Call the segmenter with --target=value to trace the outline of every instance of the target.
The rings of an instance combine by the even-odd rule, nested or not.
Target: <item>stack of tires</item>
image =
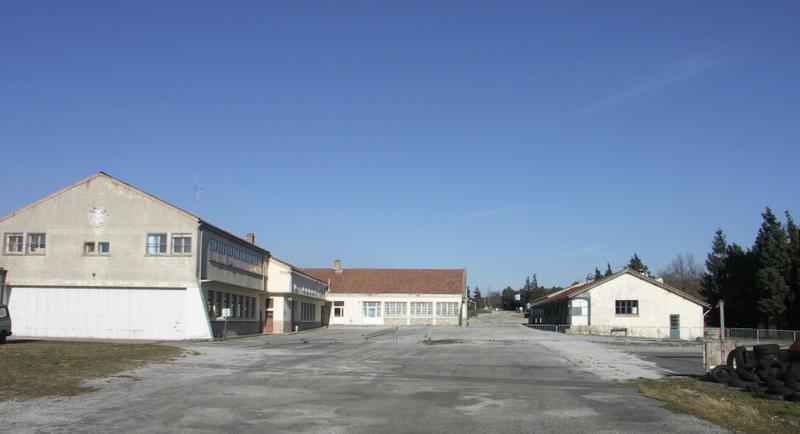
[[[742,346],[737,347],[728,354],[726,365],[717,366],[709,374],[711,380],[733,387],[737,387],[753,393],[759,397],[767,399],[784,399],[794,401],[800,401],[800,365],[781,362],[777,356],[780,350],[779,345],[775,344],[754,345],[752,353],[747,351],[746,347]]]

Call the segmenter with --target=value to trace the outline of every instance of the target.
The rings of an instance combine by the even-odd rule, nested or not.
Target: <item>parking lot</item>
[[[440,328],[410,327],[398,329],[360,327],[323,329],[290,335],[236,339],[223,342],[180,343],[190,354],[174,361],[146,367],[95,382],[99,391],[70,398],[48,398],[31,401],[0,403],[0,424],[6,432],[97,432],[120,431],[151,432],[317,432],[322,433],[437,432],[724,432],[713,425],[662,409],[659,403],[639,396],[634,389],[614,381],[642,376],[653,378],[668,372],[656,362],[645,360],[610,343],[531,330],[520,324],[522,320],[507,313],[492,313],[473,320],[470,328],[444,327]],[[421,342],[430,329],[434,344],[426,345]],[[379,331],[384,333],[366,341],[362,335]]]

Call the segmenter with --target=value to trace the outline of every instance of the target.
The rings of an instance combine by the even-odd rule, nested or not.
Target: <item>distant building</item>
[[[269,259],[268,276],[268,290],[270,298],[270,303],[268,307],[265,332],[278,334],[293,331],[325,326],[329,323],[330,303],[325,300],[328,289],[327,283],[285,261],[272,257]]]
[[[591,282],[580,283],[548,295],[535,301],[531,308],[530,322],[536,324],[557,324],[567,326],[570,333],[579,334],[601,334],[626,333],[630,336],[654,338],[693,339],[704,336],[704,310],[710,307],[707,303],[691,295],[665,284],[659,279],[654,279],[626,267],[621,271]]]
[[[336,260],[330,269],[309,268],[302,270],[329,284],[328,300],[332,303],[331,325],[459,325],[465,322],[467,317],[466,304],[466,269],[396,269],[342,268],[340,261]]]
[[[3,241],[0,266],[8,271],[1,302],[7,302],[13,315],[15,335],[40,337],[139,339],[206,339],[222,334],[223,322],[218,319],[226,308],[232,313],[226,327],[230,334],[261,334],[266,317],[268,251],[255,245],[252,234],[245,240],[119,180],[100,172],[0,219],[0,232]]]

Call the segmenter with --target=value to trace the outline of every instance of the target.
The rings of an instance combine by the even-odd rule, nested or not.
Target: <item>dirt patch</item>
[[[671,411],[689,414],[714,423],[737,432],[762,434],[783,433],[800,433],[800,402],[774,401],[757,398],[736,388],[729,388],[687,377],[674,377],[661,380],[638,380],[628,383],[635,386],[642,395],[665,402],[665,407]]]
[[[82,385],[87,379],[105,377],[152,362],[165,361],[180,356],[184,350],[172,346],[153,344],[132,344],[84,342],[35,341],[12,341],[0,347],[0,371],[4,379],[0,382],[0,401],[19,401],[46,396],[71,396],[91,391],[95,389]]]

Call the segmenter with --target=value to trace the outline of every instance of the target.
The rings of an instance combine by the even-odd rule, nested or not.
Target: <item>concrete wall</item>
[[[462,306],[462,294],[442,294],[438,295],[422,294],[360,294],[328,293],[328,299],[331,303],[331,325],[458,325]],[[433,302],[432,315],[428,316],[411,316],[411,306],[407,303],[405,316],[387,316],[385,306],[386,301],[393,302]],[[362,306],[365,301],[374,302],[381,302],[381,316],[377,318],[362,318]],[[456,302],[458,309],[455,316],[449,317],[441,317],[437,316],[436,302]],[[344,301],[344,317],[338,318],[333,316],[336,301]]]
[[[581,295],[582,298],[589,298],[590,308],[590,326],[602,333],[603,329],[622,327],[629,329],[629,335],[653,338],[670,338],[670,315],[680,315],[680,339],[691,340],[703,336],[703,307],[695,303],[634,276],[624,274]],[[615,300],[638,300],[638,315],[616,315],[615,310]],[[572,332],[581,332],[576,327]]]
[[[27,337],[95,338],[118,339],[207,339],[211,337],[209,326],[203,311],[203,302],[198,288],[120,288],[98,287],[89,288],[71,287],[11,287],[9,304],[12,314],[15,335]]]
[[[0,266],[8,270],[8,285],[99,287],[173,287],[184,288],[197,286],[197,272],[196,261],[198,226],[197,220],[160,204],[108,178],[101,176],[67,191],[51,199],[0,222],[0,232],[5,243],[5,233],[46,233],[46,253],[40,256],[18,255],[0,254]],[[192,254],[184,256],[146,256],[147,233],[188,234],[192,235]],[[84,241],[106,241],[110,243],[109,255],[84,255]],[[92,207],[103,207],[108,213],[103,225],[91,225],[89,215]]]

